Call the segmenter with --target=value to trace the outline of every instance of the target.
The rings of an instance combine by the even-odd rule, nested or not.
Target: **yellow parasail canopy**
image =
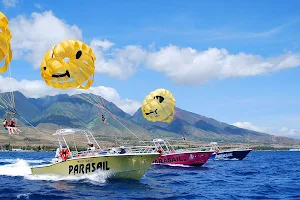
[[[48,85],[57,88],[65,89],[70,88],[89,89],[94,81],[95,61],[96,57],[92,50],[89,46],[82,42],[77,40],[66,40],[55,46],[45,54],[40,67],[42,77]]]
[[[145,119],[149,121],[156,122],[170,122],[173,120],[174,116],[175,107],[176,101],[174,97],[171,92],[165,89],[158,89],[156,90],[151,92],[144,100],[142,104],[142,113]]]
[[[5,59],[4,65],[0,66],[0,73],[2,73],[6,72],[10,63],[12,59],[12,53],[11,48],[10,41],[12,37],[10,30],[8,26],[8,20],[6,16],[1,12],[0,13],[0,62],[1,62]]]

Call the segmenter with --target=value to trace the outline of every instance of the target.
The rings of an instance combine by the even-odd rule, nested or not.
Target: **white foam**
[[[31,193],[26,193],[24,194],[18,194],[17,197],[19,199],[22,197],[26,198],[24,199],[29,199],[29,195],[30,197]]]
[[[180,164],[166,164],[166,165],[174,167],[185,167],[189,168],[190,167],[194,167],[192,166]]]
[[[165,165],[175,167],[194,167],[192,166],[180,164],[171,164],[163,163],[165,164],[159,163],[153,163],[153,165]]]
[[[28,164],[25,160],[18,159],[15,163],[11,164],[4,165],[0,166],[0,175],[13,176],[25,176],[31,174],[31,172],[30,168]]]
[[[89,175],[75,176],[68,176],[50,175],[32,175],[32,174],[24,176],[25,179],[30,180],[36,180],[55,181],[67,181],[65,180],[72,181],[87,180],[92,183],[104,183],[108,177],[108,174],[107,174],[99,172],[94,174]]]
[[[88,175],[84,175],[77,177],[73,176],[69,176],[49,175],[32,175],[30,167],[27,160],[17,159],[16,159],[13,164],[9,164],[0,166],[0,176],[23,176],[25,179],[30,180],[39,180],[52,181],[73,180],[71,181],[87,180],[92,183],[104,183],[109,176],[109,174],[105,172],[99,171],[95,173]]]

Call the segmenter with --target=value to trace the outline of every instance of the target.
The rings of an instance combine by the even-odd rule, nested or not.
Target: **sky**
[[[13,54],[13,60],[10,65],[11,75],[7,72],[0,76],[0,88],[2,92],[13,90],[21,91],[25,96],[35,98],[63,93],[72,94],[79,91],[53,89],[42,80],[39,67],[44,54],[53,46],[66,39],[78,39],[91,46],[96,55],[96,72],[95,81],[89,91],[99,95],[114,103],[126,112],[132,114],[139,108],[146,95],[155,89],[162,88],[170,90],[175,97],[177,107],[227,123],[240,127],[272,134],[300,139],[300,96],[299,92],[300,80],[300,2],[295,0],[285,1],[231,1],[220,0],[215,2],[191,0],[187,2],[166,0],[140,1],[136,0],[126,1],[101,1],[91,0],[84,3],[78,0],[50,1],[1,0],[0,9],[9,19],[9,24],[13,37],[11,43]]]

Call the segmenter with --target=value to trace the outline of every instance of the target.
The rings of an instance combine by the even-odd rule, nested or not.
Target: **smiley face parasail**
[[[142,113],[145,119],[149,121],[156,122],[170,122],[173,120],[176,101],[174,97],[171,92],[165,89],[158,89],[156,90],[151,92],[144,100],[142,104]]]
[[[6,16],[1,12],[0,13],[0,60],[1,64],[3,62],[4,64],[0,66],[0,73],[2,73],[6,72],[10,63],[12,59],[12,53],[11,48],[10,41],[12,37],[8,24],[8,20]]]
[[[77,40],[66,40],[55,46],[45,54],[40,67],[42,77],[48,85],[57,88],[65,89],[70,88],[89,89],[92,84],[94,80],[95,63],[96,57],[92,50],[89,46],[82,42]]]

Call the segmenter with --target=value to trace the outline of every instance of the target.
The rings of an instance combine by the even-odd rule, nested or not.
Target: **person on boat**
[[[91,143],[88,144],[89,148],[88,146],[88,151],[95,151],[96,150],[93,144]]]
[[[60,156],[60,153],[61,151],[59,147],[56,149],[55,157],[52,159],[52,162],[56,163],[57,162],[61,162],[63,160]]]
[[[59,158],[60,156],[60,150],[59,146],[56,150],[55,158]]]
[[[218,147],[217,146],[215,152],[218,153],[220,152],[220,148]]]
[[[164,152],[162,148],[159,148],[157,151],[158,153],[163,154],[163,152]]]
[[[117,154],[118,153],[116,149],[115,148],[111,148],[111,150],[109,152],[112,154]]]
[[[121,150],[119,154],[125,154],[126,152],[125,147],[123,146],[120,147]]]

